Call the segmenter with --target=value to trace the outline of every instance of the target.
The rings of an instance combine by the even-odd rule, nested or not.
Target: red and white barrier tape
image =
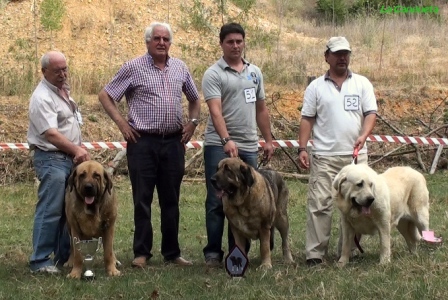
[[[385,142],[407,144],[430,145],[448,145],[448,138],[440,138],[401,136],[373,135],[369,135],[367,141],[372,142]],[[83,147],[87,149],[126,149],[126,142],[84,142]],[[30,148],[27,143],[0,143],[0,151],[5,150],[26,150]],[[299,140],[274,140],[273,143],[274,147],[291,148],[295,148],[299,147]],[[185,145],[190,149],[199,149],[203,147],[203,141],[191,141]],[[263,146],[265,142],[261,139],[258,143],[259,148]],[[312,141],[308,141],[308,146],[312,146]]]

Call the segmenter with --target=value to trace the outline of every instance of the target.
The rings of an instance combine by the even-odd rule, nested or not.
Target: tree
[[[53,32],[62,29],[62,19],[64,15],[65,11],[64,0],[43,0],[41,4],[40,9],[41,15],[40,20],[43,27],[45,31],[50,31],[51,48],[53,48]]]

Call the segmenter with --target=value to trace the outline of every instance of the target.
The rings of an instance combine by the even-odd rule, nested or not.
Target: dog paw
[[[294,260],[291,254],[289,254],[284,257],[284,262],[287,264],[293,264],[294,262]]]
[[[73,258],[72,260],[71,255],[69,259],[69,260],[63,264],[63,267],[70,268],[74,267],[73,266]]]
[[[272,268],[272,264],[270,263],[263,263],[256,269],[259,270],[267,270]]]
[[[390,263],[390,257],[383,257],[385,258],[380,258],[380,265],[384,265]]]
[[[337,264],[338,267],[341,268],[345,267],[347,263],[347,261],[343,260],[339,260]]]
[[[79,270],[80,271],[76,270],[72,270],[67,276],[67,278],[74,279],[80,279],[81,277],[81,271]]]
[[[108,269],[107,272],[108,276],[120,276],[121,274],[121,272],[114,267],[115,268]]]

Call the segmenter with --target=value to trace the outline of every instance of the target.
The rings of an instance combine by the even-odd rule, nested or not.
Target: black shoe
[[[307,259],[306,262],[307,266],[310,267],[318,265],[322,263],[323,262],[322,259],[312,258],[314,259]]]

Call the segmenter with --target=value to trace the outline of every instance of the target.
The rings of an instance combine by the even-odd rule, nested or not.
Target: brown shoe
[[[185,259],[181,257],[178,257],[178,258],[171,260],[165,261],[166,264],[173,264],[181,266],[190,266],[194,264],[192,262]]]
[[[143,256],[139,256],[134,259],[131,264],[133,268],[142,268],[146,267],[146,262],[147,258]]]

